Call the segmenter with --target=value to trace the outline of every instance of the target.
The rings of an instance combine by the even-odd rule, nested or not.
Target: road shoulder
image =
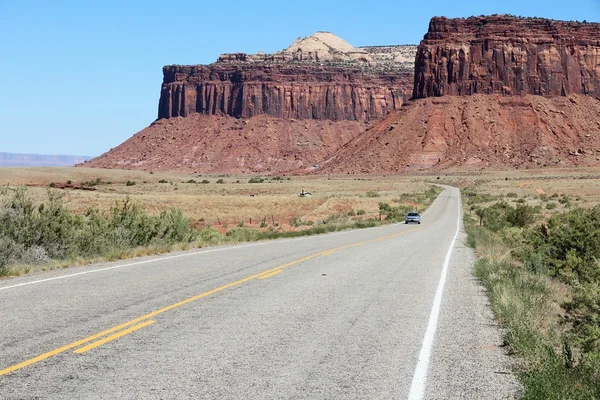
[[[485,291],[472,272],[476,257],[473,250],[465,245],[466,235],[461,228],[450,263],[448,277],[444,291],[438,328],[437,329],[427,381],[426,399],[510,399],[517,398],[521,388],[513,372],[513,361],[507,354],[505,348],[501,347],[501,332],[499,324],[494,320]]]

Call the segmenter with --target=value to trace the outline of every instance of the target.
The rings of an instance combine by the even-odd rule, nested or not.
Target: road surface
[[[304,238],[203,249],[162,256],[75,268],[0,281],[0,398],[104,399],[131,398],[301,399],[450,399],[511,398],[519,391],[507,358],[499,348],[500,338],[483,293],[470,272],[475,256],[464,246],[458,189],[446,188],[422,218],[422,225],[394,225]]]

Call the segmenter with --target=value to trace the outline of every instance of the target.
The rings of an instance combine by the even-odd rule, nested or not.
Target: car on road
[[[420,224],[421,222],[421,217],[419,213],[417,212],[408,212],[405,218],[405,224],[411,223],[415,223]]]

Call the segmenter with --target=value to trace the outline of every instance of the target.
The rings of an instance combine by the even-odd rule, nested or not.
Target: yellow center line
[[[278,274],[284,271],[282,270],[277,270],[268,274],[260,276],[258,279],[266,279],[273,276]]]
[[[170,305],[154,311],[111,328],[66,345],[19,363],[0,370],[0,376],[2,376],[15,371],[39,362],[107,335],[139,323],[163,313],[227,289],[249,281],[272,273],[319,256],[330,254],[336,251],[371,242],[388,239],[419,229],[425,226],[425,224],[415,228],[411,229],[377,239],[347,245],[320,252],[270,269],[241,279],[216,288]],[[150,323],[138,327],[132,327],[138,329],[153,322],[147,321]],[[87,346],[75,352],[83,352],[81,350],[90,346]],[[125,335],[129,329],[123,331]]]
[[[144,327],[154,323],[154,320],[150,320],[121,331],[117,333],[87,345],[78,349],[73,352],[77,353],[83,353],[125,335],[140,329]]]

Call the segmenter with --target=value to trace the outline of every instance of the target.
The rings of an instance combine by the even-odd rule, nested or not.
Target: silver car
[[[421,218],[419,213],[417,212],[408,212],[405,218],[405,224],[411,223],[415,223],[420,224],[421,222]]]

